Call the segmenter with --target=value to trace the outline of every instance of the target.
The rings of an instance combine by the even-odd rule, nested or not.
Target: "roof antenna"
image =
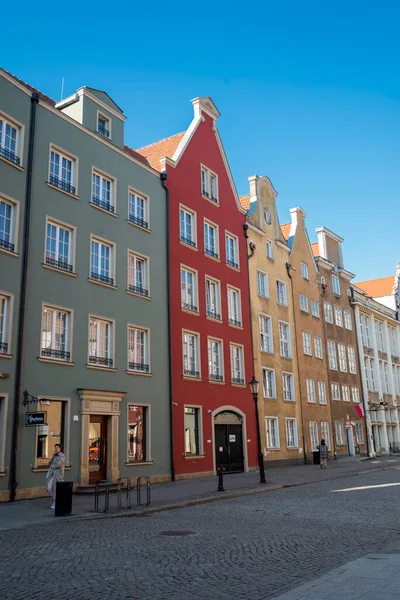
[[[61,89],[61,96],[60,100],[64,99],[63,98],[64,90],[64,77],[62,78]]]

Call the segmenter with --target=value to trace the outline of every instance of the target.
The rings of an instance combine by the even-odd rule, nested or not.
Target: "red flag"
[[[362,403],[356,405],[356,410],[359,416],[359,417],[364,418],[364,408]]]

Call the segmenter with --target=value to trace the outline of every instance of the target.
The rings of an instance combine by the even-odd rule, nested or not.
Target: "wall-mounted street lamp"
[[[257,432],[258,452],[259,471],[260,477],[260,483],[266,483],[265,474],[264,461],[261,444],[261,438],[259,418],[258,404],[259,382],[256,380],[254,374],[252,379],[249,383],[254,402],[255,409],[256,423]]]

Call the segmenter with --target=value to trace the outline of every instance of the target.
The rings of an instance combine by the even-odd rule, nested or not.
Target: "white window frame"
[[[266,241],[266,257],[271,260],[274,260],[273,241],[267,238]]]
[[[200,333],[186,329],[182,329],[182,373],[184,378],[197,379],[201,379],[201,365],[200,342]],[[192,336],[194,339],[194,369],[189,369],[190,364],[188,360],[185,366],[185,336]]]
[[[310,332],[302,331],[303,351],[304,355],[312,356],[312,351],[311,336]]]
[[[364,365],[367,384],[367,389],[370,391],[377,391],[377,384],[375,380],[375,363],[373,358],[364,356]]]
[[[239,246],[238,237],[225,229],[225,249],[226,265],[231,268],[236,270],[240,270],[239,250]],[[228,240],[233,241],[233,258],[228,256],[228,251],[227,244]]]
[[[276,280],[276,288],[277,302],[279,305],[287,307],[288,306],[287,293],[287,287],[285,282],[281,280],[277,279]],[[280,286],[282,286],[281,290],[283,290],[283,294],[281,294],[280,290]]]
[[[186,245],[191,248],[197,249],[197,216],[196,212],[188,208],[182,204],[179,204],[179,239],[181,243]],[[186,219],[184,219],[184,228],[182,231],[182,213],[190,217],[191,221],[191,236],[186,235]]]
[[[314,421],[310,421],[309,424],[310,439],[311,447],[313,452],[316,451],[319,445],[319,438],[318,423]]]
[[[385,350],[384,330],[384,326],[383,322],[379,319],[374,319],[374,323],[376,336],[377,346],[379,351],[384,352]]]
[[[197,435],[198,448],[197,449],[197,455],[190,452],[186,452],[186,439],[184,439],[185,449],[184,453],[186,457],[193,457],[204,456],[203,432],[202,421],[202,405],[194,405],[184,404],[184,433],[185,431],[185,421],[186,409],[191,409],[195,410],[195,420],[198,428]]]
[[[127,372],[142,375],[147,375],[151,374],[151,363],[150,340],[150,330],[149,328],[129,323],[127,327]],[[135,338],[137,333],[144,334],[143,353],[143,360],[139,361],[137,356],[133,355],[134,360],[130,361],[131,354],[130,341],[131,343],[130,336],[132,331],[134,335],[133,346],[135,346],[136,342]]]
[[[348,359],[349,373],[352,374],[357,374],[356,357],[356,351],[354,347],[350,346],[349,345],[347,349],[348,355]]]
[[[344,309],[343,314],[344,325],[347,330],[352,331],[352,319],[350,311],[345,310]]]
[[[279,421],[277,417],[270,416],[266,416],[265,419],[266,441],[266,446],[267,450],[280,450],[279,425]],[[275,444],[272,443],[273,438],[275,438]],[[271,427],[273,427],[273,433]]]
[[[334,401],[341,401],[340,386],[338,383],[331,383],[331,399]]]
[[[399,356],[398,344],[397,337],[397,333],[396,328],[392,326],[388,326],[389,342],[391,355],[397,357]]]
[[[332,305],[329,303],[324,302],[324,311],[325,321],[328,323],[333,324],[333,314]]]
[[[41,321],[40,338],[39,359],[46,362],[65,363],[73,363],[73,358],[72,354],[73,346],[73,327],[74,313],[73,309],[67,308],[44,302],[42,304]],[[54,354],[59,350],[54,347],[56,343],[56,331],[53,324],[50,334],[50,347],[43,348],[44,316],[46,309],[57,312],[61,312],[66,314],[65,343],[65,358],[58,357]],[[54,355],[50,356],[53,351]]]
[[[199,314],[198,279],[198,272],[186,265],[182,264],[180,266],[180,277],[181,299],[181,309],[195,314]],[[186,276],[185,291],[183,285],[183,278],[182,276],[183,272],[192,274],[193,281],[192,285],[193,291],[192,297],[193,303],[189,302],[190,298],[187,285],[187,278]]]
[[[334,312],[335,322],[336,326],[341,327],[343,327],[343,315],[341,307],[340,307],[336,305],[333,306]]]
[[[2,252],[16,256],[18,255],[18,237],[19,225],[20,203],[12,198],[0,192],[0,201],[6,205],[10,206],[11,210],[10,224],[9,241],[2,238],[0,240],[0,252]]]
[[[308,267],[309,266],[305,263],[301,262],[301,268],[302,278],[306,280],[309,280]]]
[[[369,348],[371,347],[371,343],[370,326],[371,325],[369,316],[363,313],[360,313],[360,327],[363,346],[365,346]]]
[[[108,370],[106,371],[115,370],[115,320],[107,318],[90,313],[88,319],[88,340],[87,363],[87,367],[93,369]],[[101,324],[108,324],[109,328],[109,332],[107,353],[107,357],[101,357],[97,355],[90,355],[90,333],[91,321],[97,321]],[[104,359],[110,361],[109,365],[94,361],[90,361],[90,356],[94,356],[98,359]],[[98,347],[98,338],[96,344]]]
[[[326,385],[324,381],[319,380],[317,383],[318,387],[318,392],[319,404],[324,405],[328,404],[327,403]]]
[[[131,225],[137,227],[147,232],[150,232],[150,197],[137,190],[129,186],[128,191],[127,211],[128,215],[127,221]],[[138,210],[139,205],[138,201],[142,202],[142,209]],[[143,217],[138,214],[142,212],[143,208]],[[135,210],[131,210],[132,207]]]
[[[315,357],[319,359],[323,360],[323,347],[322,338],[319,336],[314,336],[314,349]]]
[[[204,165],[202,164],[200,165],[201,171],[200,183],[201,185],[201,195],[214,204],[219,206],[219,194],[218,175],[213,171]],[[212,197],[212,190],[211,179],[214,178],[216,185],[216,196]],[[203,180],[203,172],[204,174],[204,183]]]
[[[127,275],[128,279],[127,284],[127,290],[129,293],[140,297],[149,299],[151,297],[150,290],[150,258],[144,255],[130,249],[127,249]],[[141,263],[143,264],[143,285],[141,286],[136,284],[140,278],[137,279],[137,274],[138,272],[137,265]],[[131,262],[133,259],[133,270],[131,267]]]
[[[71,398],[63,397],[51,396],[45,395],[47,396],[38,396],[38,402],[37,406],[39,410],[47,411],[47,408],[50,403],[61,403],[61,424],[65,424],[62,432],[62,436],[64,440],[63,450],[65,455],[65,466],[70,467],[70,437],[71,409]],[[34,469],[39,468],[37,456],[39,427],[38,427],[35,433],[34,455],[33,466]]]
[[[355,424],[355,428],[356,440],[357,444],[362,445],[364,444],[364,432],[363,423],[359,422],[356,422]]]
[[[330,449],[330,437],[329,422],[321,422],[321,439],[324,439],[328,449],[328,452]]]
[[[360,391],[358,387],[352,387],[351,389],[352,399],[353,403],[355,403],[359,404],[361,400],[360,399]]]
[[[287,372],[282,372],[282,379],[283,391],[282,396],[284,401],[289,402],[295,402],[295,386],[293,373]],[[291,394],[292,398],[288,398],[287,391],[286,379],[287,377],[290,381]]]
[[[338,362],[336,350],[336,344],[333,340],[328,340],[327,344],[328,348],[328,357],[329,369],[337,371],[338,369]]]
[[[298,447],[298,437],[297,420],[296,418],[286,417],[285,420],[285,424],[286,444],[287,448],[293,449],[297,449]],[[294,424],[293,431],[293,443],[289,443],[291,440],[289,435],[288,434],[289,432],[288,423],[291,422]]]
[[[258,296],[269,299],[269,291],[268,274],[265,272],[259,269],[257,269],[257,292]],[[260,287],[260,282],[262,282],[262,284]],[[260,288],[263,287],[263,290]],[[264,293],[261,292],[263,291]]]
[[[337,295],[335,296],[340,296],[341,292],[340,291],[340,280],[338,276],[333,274],[332,274],[331,278],[332,282],[332,288],[333,294]]]
[[[24,146],[25,126],[6,113],[0,110],[0,120],[3,121],[2,135],[0,137],[0,147],[5,148],[4,140],[5,136],[5,129],[4,124],[8,125],[16,130],[16,142],[15,146],[16,152],[13,152],[14,156],[19,159],[17,162],[4,156],[0,155],[0,159],[4,160],[10,165],[22,168],[24,167],[23,161],[24,157]],[[8,148],[7,151],[12,152]]]
[[[206,310],[206,314],[207,318],[215,320],[220,321],[222,320],[221,297],[221,284],[220,280],[214,278],[206,274],[205,279],[205,290]],[[215,286],[216,293],[215,295],[216,297],[213,303],[213,298],[209,298],[208,291],[208,284],[211,284]]]
[[[276,381],[275,370],[267,367],[262,367],[262,377],[263,397],[269,399],[277,399],[276,385]],[[269,390],[267,385],[268,381],[267,373],[271,375],[270,380],[271,385]],[[270,395],[269,393],[270,390]]]
[[[313,379],[307,378],[306,377],[306,382],[307,402],[309,403],[316,404],[316,400],[315,383]]]
[[[388,368],[388,363],[387,361],[379,360],[379,369],[381,382],[382,390],[383,394],[389,394],[389,389]]]
[[[228,313],[228,324],[232,327],[242,328],[243,324],[242,313],[241,290],[230,285],[228,285],[227,288]],[[238,301],[237,304],[238,313],[233,313],[232,309],[234,308],[235,303],[232,302],[232,294],[237,294]]]
[[[205,256],[214,260],[220,261],[219,233],[219,226],[208,219],[204,219],[203,224],[204,251]],[[210,228],[214,230],[214,250],[212,250],[209,247],[207,252],[205,229],[206,225]]]
[[[78,198],[79,166],[79,157],[52,143],[50,143],[49,150],[48,179],[47,184],[60,191],[71,195]],[[64,180],[61,175],[62,170],[61,165],[62,159],[64,159],[71,162],[71,181]],[[53,175],[51,172],[51,157],[52,153],[57,154],[59,157],[60,162],[58,175]]]
[[[338,358],[339,370],[344,373],[348,373],[346,347],[344,344],[338,343],[337,346]]]
[[[238,344],[230,343],[231,382],[232,385],[238,385],[242,386],[245,385],[246,378],[245,377],[244,354],[244,345]],[[239,351],[239,370],[236,370],[235,361],[236,363],[236,357],[232,355],[237,351]]]
[[[301,310],[307,313],[309,312],[309,310],[308,297],[303,294],[300,293],[299,295],[300,309]]]
[[[12,354],[11,350],[12,336],[13,317],[14,301],[14,295],[8,292],[0,290],[0,300],[5,300],[5,317],[3,314],[3,325],[1,330],[0,328],[0,356],[11,356]]]
[[[224,347],[223,340],[212,336],[207,336],[207,347],[208,369],[208,375],[209,381],[225,382],[224,363]],[[219,345],[220,351],[219,361],[220,365],[220,373],[211,373],[210,368],[210,343],[216,343]]]
[[[96,132],[104,138],[111,141],[112,139],[112,123],[111,118],[106,115],[102,112],[98,110],[97,111],[96,128]],[[108,136],[103,133],[99,131],[99,121],[100,119],[105,122],[107,126],[105,128],[108,132]]]
[[[116,243],[106,240],[95,235],[91,234],[90,237],[90,250],[89,273],[89,280],[93,283],[115,288],[116,286]],[[101,273],[97,273],[93,270],[92,259],[93,254],[92,249],[92,243],[96,243],[103,247],[107,247],[110,249],[109,268],[108,276]],[[109,282],[101,280],[102,277],[110,280]],[[99,252],[99,265],[101,261]],[[98,270],[101,270],[99,266]]]
[[[311,308],[312,316],[318,318],[320,318],[320,311],[319,302],[315,300],[312,299],[311,302]]]
[[[342,401],[345,402],[351,402],[351,396],[350,387],[347,385],[342,385]]]
[[[282,321],[278,321],[278,327],[280,346],[280,357],[291,359],[292,357],[292,349],[291,332],[291,328],[289,323]],[[286,340],[282,335],[282,327],[283,325],[288,333]],[[283,353],[282,350],[287,343],[287,354]]]
[[[76,252],[76,227],[52,218],[46,215],[45,230],[44,257],[43,266],[49,267],[65,274],[75,274]],[[66,230],[69,234],[68,256],[66,262],[62,259],[60,260],[59,248],[60,240],[60,229]],[[57,228],[56,239],[56,252],[54,258],[47,254],[48,229],[49,225]],[[69,268],[64,268],[61,266],[57,266],[57,263],[64,266]]]
[[[335,433],[336,445],[340,446],[344,446],[345,444],[345,436],[344,425],[342,421],[335,421]],[[337,434],[340,433],[340,435]]]
[[[95,208],[109,214],[116,216],[117,202],[117,182],[116,178],[100,170],[93,166],[92,169],[91,194],[90,204]],[[94,176],[99,177],[100,179],[100,187],[102,190],[102,182],[105,181],[110,183],[110,201],[104,201],[101,194],[98,200],[99,204],[94,201],[95,196],[94,191],[94,184],[93,180]],[[108,203],[109,208],[105,207]],[[101,205],[102,202],[104,206]]]
[[[265,353],[273,354],[274,350],[273,339],[272,318],[266,314],[260,313],[259,316],[260,345],[260,351]],[[266,350],[263,342],[265,338],[269,343],[267,344],[268,348]],[[266,321],[267,325],[266,329],[260,326],[264,323],[264,319]]]

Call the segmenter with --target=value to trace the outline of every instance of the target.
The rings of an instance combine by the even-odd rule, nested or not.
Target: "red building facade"
[[[241,207],[216,124],[219,112],[210,98],[196,98],[193,102],[194,117],[187,131],[138,150],[155,168],[166,172],[170,201],[170,277],[174,458],[176,478],[215,473],[220,465],[227,473],[247,470],[257,464],[257,437],[254,406],[248,383],[253,376],[248,288],[247,247],[243,229],[245,211]]]

